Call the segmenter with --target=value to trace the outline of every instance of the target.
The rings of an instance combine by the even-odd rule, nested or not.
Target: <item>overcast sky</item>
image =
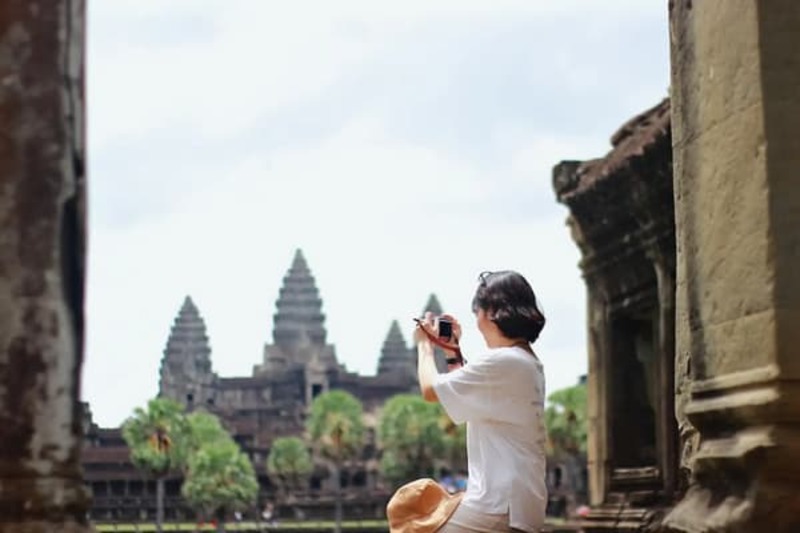
[[[549,322],[535,347],[544,362],[549,392],[572,384],[586,371],[585,290],[578,266],[579,254],[565,225],[567,210],[554,200],[550,168],[562,159],[590,159],[608,152],[610,136],[624,121],[667,96],[669,78],[667,8],[664,0],[407,0],[403,1],[105,0],[89,3],[88,81],[90,209],[87,350],[82,391],[100,425],[116,425],[157,393],[159,365],[170,328],[185,296],[191,294],[208,326],[214,369],[222,376],[249,376],[271,337],[275,299],[297,247],[303,250],[321,293],[329,338],[347,369],[373,375],[391,321],[398,318],[409,343],[413,322],[431,292],[466,324],[465,353],[473,353],[484,346],[469,309],[477,275],[484,270],[515,269],[527,276],[542,301]]]

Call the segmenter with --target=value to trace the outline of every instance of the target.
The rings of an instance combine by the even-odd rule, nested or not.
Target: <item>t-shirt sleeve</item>
[[[503,387],[502,374],[499,363],[488,359],[472,363],[457,370],[444,374],[438,374],[434,380],[433,387],[440,402],[451,419],[457,424],[475,420],[490,419],[496,411],[496,404]]]

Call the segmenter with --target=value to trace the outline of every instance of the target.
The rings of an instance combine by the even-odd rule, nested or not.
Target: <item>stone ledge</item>
[[[692,397],[686,406],[684,411],[692,425],[700,429],[713,428],[725,423],[730,429],[740,428],[753,421],[760,425],[794,423],[800,422],[800,413],[797,408],[800,404],[800,381],[773,379],[771,369],[767,368],[760,372],[755,372],[749,379],[738,373],[703,382],[692,388]]]
[[[759,368],[731,373],[703,380],[697,380],[691,384],[690,389],[693,395],[700,395],[706,393],[721,393],[731,389],[753,386],[775,381],[781,374],[780,369],[775,364],[771,364]]]
[[[647,526],[656,522],[658,517],[663,511],[657,507],[636,507],[625,501],[618,503],[605,503],[593,508],[581,523],[582,530],[586,533],[603,532],[639,532],[644,530]]]

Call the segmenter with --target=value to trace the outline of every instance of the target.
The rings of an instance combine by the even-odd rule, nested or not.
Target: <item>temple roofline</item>
[[[634,117],[621,126],[611,137],[612,149],[603,157],[584,161],[566,160],[555,165],[553,169],[553,186],[559,201],[564,202],[593,188],[599,183],[611,176],[630,167],[637,158],[647,157],[650,151],[659,147],[663,138],[671,134],[670,99],[666,98],[658,104]]]

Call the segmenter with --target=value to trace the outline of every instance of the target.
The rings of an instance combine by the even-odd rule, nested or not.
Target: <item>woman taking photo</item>
[[[434,317],[429,313],[419,322],[415,336],[418,352],[418,374],[421,392],[426,401],[439,401],[454,423],[467,423],[468,483],[463,499],[444,525],[438,529],[439,533],[520,531],[534,533],[543,526],[547,495],[545,480],[545,430],[543,418],[545,391],[543,367],[530,345],[537,339],[545,321],[532,288],[523,276],[513,270],[481,274],[472,305],[478,328],[486,343],[486,351],[464,363],[457,345],[462,332],[459,323],[451,316]],[[448,373],[438,374],[434,359],[434,345],[444,348],[448,358]],[[452,322],[452,335],[440,337],[439,324],[445,321]]]

